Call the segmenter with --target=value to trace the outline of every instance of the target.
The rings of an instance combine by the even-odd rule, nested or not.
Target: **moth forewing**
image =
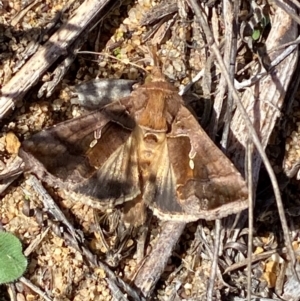
[[[226,156],[217,148],[187,109],[182,106],[179,111],[174,121],[168,141],[170,162],[174,169],[175,175],[177,182],[177,200],[187,215],[193,215],[199,218],[210,219],[215,219],[239,212],[248,206],[247,198],[248,194],[246,183],[240,174]],[[184,161],[179,165],[178,153],[184,154]],[[188,160],[193,160],[192,167]]]
[[[100,133],[105,128],[107,124],[115,120],[121,120],[125,127],[130,129],[135,126],[134,120],[129,117],[124,106],[119,103],[115,103],[107,106],[103,109],[91,112],[91,113],[63,122],[40,132],[34,135],[29,139],[24,141],[22,145],[23,150],[30,153],[45,166],[46,170],[64,181],[72,180],[74,172],[81,165],[87,164],[85,158],[91,144],[95,137],[94,132]],[[92,167],[83,177],[89,177],[90,173],[95,169]],[[26,159],[24,157],[25,165],[30,166],[29,161],[26,165]],[[78,177],[75,177],[74,182],[79,182]],[[19,154],[22,158],[22,153]]]

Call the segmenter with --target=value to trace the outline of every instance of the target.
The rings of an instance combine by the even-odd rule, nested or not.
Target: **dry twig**
[[[98,16],[101,11],[109,2],[109,0],[86,0],[77,10],[73,17],[54,34],[50,38],[27,62],[11,80],[2,88],[0,100],[0,120],[4,118],[15,106],[18,101],[22,99],[22,98],[31,87],[35,85],[40,78],[51,65],[56,62],[59,57],[66,54],[68,48],[74,41],[85,29],[92,20]]]

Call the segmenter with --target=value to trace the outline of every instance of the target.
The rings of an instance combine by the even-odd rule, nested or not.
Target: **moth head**
[[[166,78],[163,73],[162,73],[160,68],[156,66],[153,66],[151,71],[150,75],[146,77],[145,82],[145,83],[154,82],[166,82]]]

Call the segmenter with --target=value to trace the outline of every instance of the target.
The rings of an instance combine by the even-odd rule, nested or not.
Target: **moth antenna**
[[[148,44],[147,49],[152,60],[151,65],[155,67],[160,67],[161,63],[161,61],[158,56],[157,53],[157,45],[149,45]]]
[[[163,74],[161,70],[161,61],[158,56],[157,53],[157,45],[148,45],[147,48],[149,54],[152,61],[151,63],[152,67],[150,70],[150,75],[146,78],[145,82],[157,82],[166,81],[166,77]]]
[[[150,75],[146,78],[145,82],[151,81],[152,82],[156,82],[165,81],[166,79],[164,75],[162,73],[160,67],[160,60],[157,54],[157,47],[155,46],[148,46],[149,53],[153,62],[153,66],[150,72]],[[80,51],[77,53],[82,54],[93,54],[102,55],[113,59],[125,64],[128,64],[138,68],[144,71],[149,74],[149,70],[146,69],[134,63],[125,60],[119,59],[114,56],[107,53],[102,52],[84,51]]]
[[[124,59],[123,60],[116,57],[107,53],[103,52],[86,51],[79,51],[78,54],[91,54],[102,55],[118,61],[126,65],[131,65],[144,71],[148,73],[150,71],[148,71],[144,68],[137,64],[136,64]]]

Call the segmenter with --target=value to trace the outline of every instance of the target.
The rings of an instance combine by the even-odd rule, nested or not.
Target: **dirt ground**
[[[228,100],[230,95],[222,77],[222,70],[192,9],[183,1],[127,0],[109,4],[105,16],[80,36],[79,52],[72,56],[73,46],[43,73],[39,75],[39,79],[15,105],[14,109],[1,119],[0,146],[0,167],[4,170],[16,157],[21,142],[45,128],[84,114],[87,110],[78,105],[78,85],[96,78],[117,79],[130,79],[142,84],[153,64],[153,46],[157,54],[162,71],[171,83],[180,90],[187,86],[200,71],[204,70],[202,77],[191,86],[184,98],[185,103],[219,147],[223,131],[226,126],[225,109],[220,110],[218,119],[214,113],[215,100],[224,87],[224,95],[218,98]],[[92,264],[82,251],[75,248],[64,233],[67,227],[57,222],[47,213],[41,200],[28,181],[28,176],[20,175],[1,193],[0,206],[0,222],[5,230],[15,234],[21,241],[28,258],[28,268],[24,276],[42,292],[26,285],[22,280],[0,286],[0,300],[68,300],[130,300],[135,299],[113,287],[105,270]],[[0,88],[5,87],[39,48],[62,26],[67,23],[82,3],[70,0],[40,1],[3,1],[0,6]],[[255,195],[254,230],[251,276],[251,293],[257,297],[274,299],[280,297],[284,300],[297,300],[297,293],[288,289],[293,285],[290,264],[272,187],[265,166],[258,163],[254,178]],[[265,138],[264,125],[258,125],[257,129],[278,180],[285,208],[294,251],[299,251],[299,202],[298,198],[299,184],[295,178],[290,179],[292,169],[297,171],[299,156],[299,94],[290,88],[278,96],[279,102],[275,104],[271,114],[262,112],[262,123],[271,123]],[[123,238],[115,228],[122,213],[122,207],[107,213],[95,210],[83,203],[75,202],[59,196],[55,188],[45,185],[46,190],[53,198],[68,220],[83,238],[83,243],[98,259],[111,265],[110,270],[133,288],[134,277],[143,262],[138,262],[136,246],[139,235],[133,229],[122,243],[119,239]],[[169,260],[154,290],[147,300],[207,300],[207,288],[211,273],[211,262],[216,237],[214,223],[201,220],[187,225]],[[247,296],[247,262],[248,214],[243,212],[238,223],[232,227],[234,219],[231,217],[222,221],[217,274],[213,289],[214,300],[239,300]],[[234,77],[241,83],[268,67],[268,63],[260,53],[261,45],[265,43],[276,22],[276,17],[283,12],[274,4],[257,3],[265,16],[258,21],[260,27],[248,35],[245,28],[252,20],[253,12],[247,3],[242,2],[237,13],[240,30],[237,39],[237,49],[234,60],[236,67]],[[223,56],[227,45],[226,12],[221,1],[209,1],[202,6],[218,47]],[[244,146],[229,139],[227,154],[244,176]],[[150,223],[146,243],[146,254],[150,253],[162,230],[163,223],[154,216]],[[284,83],[285,87],[298,85],[291,72]],[[244,99],[251,88],[239,89],[239,97]],[[243,130],[232,130],[238,140],[240,134],[246,136],[246,130],[242,125]],[[260,88],[265,91],[270,89],[262,78]],[[70,66],[66,68],[67,53],[72,60]],[[292,70],[298,68],[295,57],[294,65],[286,68]],[[60,69],[63,73],[62,79],[56,80]],[[239,123],[234,117],[232,122],[238,122],[233,127],[239,128]],[[85,99],[88,89],[80,95]],[[268,115],[280,116],[271,120]],[[232,112],[238,110],[233,105]]]

